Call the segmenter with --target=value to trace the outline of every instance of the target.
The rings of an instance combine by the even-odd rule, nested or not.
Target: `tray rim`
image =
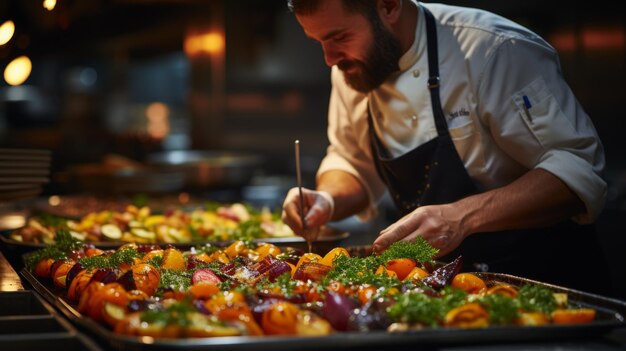
[[[119,350],[134,349],[151,350],[177,348],[182,348],[194,350],[220,346],[220,350],[252,350],[261,347],[265,349],[270,347],[274,350],[291,350],[295,347],[307,349],[350,349],[360,346],[364,347],[398,345],[404,346],[422,344],[453,345],[461,343],[538,341],[545,340],[571,340],[591,335],[597,336],[605,334],[615,329],[626,327],[626,302],[616,299],[502,273],[484,272],[469,272],[490,279],[513,281],[520,283],[534,283],[548,287],[558,292],[566,292],[584,300],[572,299],[575,303],[583,302],[589,306],[613,314],[614,320],[601,320],[583,324],[531,326],[493,326],[486,328],[463,329],[453,328],[432,328],[394,333],[383,331],[357,332],[340,332],[326,336],[314,337],[242,336],[228,337],[170,339],[158,339],[150,337],[136,337],[120,335],[82,315],[67,301],[50,290],[25,268],[19,272],[43,298],[56,307],[72,322],[81,328],[92,333],[111,346]]]
[[[49,244],[42,243],[22,242],[11,239],[10,233],[21,228],[14,228],[16,229],[0,230],[0,241],[9,247],[28,249],[40,249],[49,246]],[[321,235],[312,243],[326,243],[339,242],[350,237],[350,232],[338,230],[329,226],[325,230],[330,234]],[[307,243],[302,236],[294,236],[290,237],[278,237],[256,238],[251,241],[258,243],[268,243],[278,245],[301,244]],[[226,240],[224,241],[198,241],[170,243],[153,243],[160,246],[169,245],[181,249],[185,249],[208,244],[217,245],[228,245],[236,240]],[[100,242],[85,242],[85,244],[89,244],[101,249],[114,249],[128,243],[129,242],[111,241],[102,241]]]

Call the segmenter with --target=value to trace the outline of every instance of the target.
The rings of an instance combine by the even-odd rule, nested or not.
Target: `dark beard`
[[[373,41],[366,54],[364,61],[348,60],[341,61],[336,65],[343,71],[345,80],[348,85],[359,92],[366,93],[380,86],[387,78],[392,73],[399,70],[398,63],[402,55],[402,51],[400,43],[390,32],[383,27],[381,22],[377,19],[372,25],[373,35]],[[356,74],[348,74],[345,70],[353,66],[357,66],[360,68]]]

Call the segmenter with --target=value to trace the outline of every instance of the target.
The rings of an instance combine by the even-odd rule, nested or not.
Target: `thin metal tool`
[[[297,184],[299,192],[299,207],[300,216],[304,232],[307,228],[305,219],[304,206],[304,201],[302,189],[301,171],[300,162],[300,147],[299,149],[300,144],[299,140],[295,140],[294,146],[295,146],[296,171],[297,175]],[[307,241],[309,252],[313,251],[312,250],[312,243],[308,235],[305,235],[305,240]]]

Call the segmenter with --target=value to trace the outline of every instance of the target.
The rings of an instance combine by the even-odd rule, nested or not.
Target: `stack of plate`
[[[26,199],[33,198],[41,193],[43,184],[48,183],[50,174],[51,162],[51,152],[47,150],[33,149],[4,149],[0,148],[0,202],[9,202]]]

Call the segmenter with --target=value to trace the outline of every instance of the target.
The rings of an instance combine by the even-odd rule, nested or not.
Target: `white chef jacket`
[[[441,101],[453,142],[470,176],[481,192],[507,185],[531,169],[541,168],[560,178],[586,204],[586,212],[572,219],[580,223],[590,223],[600,214],[606,200],[607,186],[601,175],[605,165],[603,146],[592,123],[562,76],[556,51],[535,33],[507,19],[482,10],[429,3],[425,5],[434,14],[437,24]],[[426,33],[424,13],[419,9],[415,41],[399,62],[400,71],[392,75],[378,88],[367,94],[358,93],[346,84],[341,71],[334,65],[331,72],[332,90],[330,95],[328,134],[330,145],[318,171],[318,175],[330,170],[343,170],[356,176],[366,188],[370,199],[370,206],[360,217],[365,220],[376,214],[376,205],[386,190],[375,169],[368,132],[367,109],[370,102],[375,131],[382,142],[394,157],[400,156],[437,136],[427,83],[428,67]]]

